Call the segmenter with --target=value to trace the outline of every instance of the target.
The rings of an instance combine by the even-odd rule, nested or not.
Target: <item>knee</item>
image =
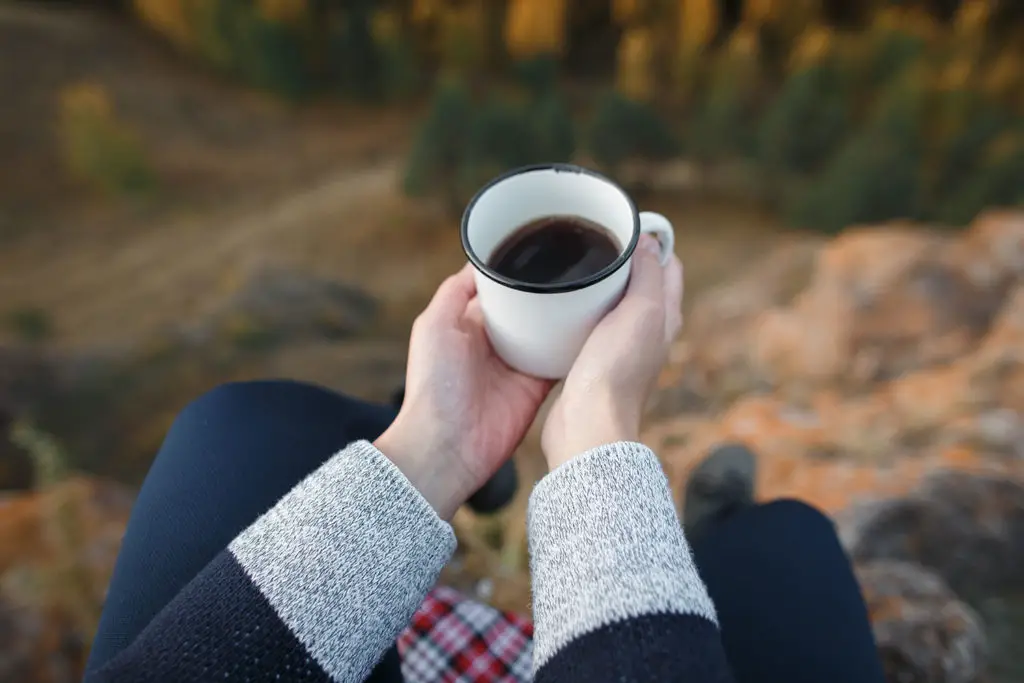
[[[817,508],[806,502],[796,499],[782,498],[760,505],[766,518],[776,520],[785,520],[790,523],[795,522],[808,527],[822,527],[833,528],[833,523],[827,515]]]
[[[232,420],[242,419],[251,424],[254,417],[266,412],[275,404],[287,405],[291,396],[297,390],[306,390],[304,385],[287,381],[256,380],[225,383],[207,391],[189,402],[178,415],[172,428],[179,428],[183,425],[206,425],[222,423]]]

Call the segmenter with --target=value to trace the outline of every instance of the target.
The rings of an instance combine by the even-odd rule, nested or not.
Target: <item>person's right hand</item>
[[[542,447],[551,470],[577,455],[596,447],[620,441],[637,441],[644,407],[668,354],[670,344],[682,327],[681,307],[683,290],[682,265],[674,254],[665,266],[659,264],[658,243],[653,237],[643,235],[633,258],[630,283],[621,302],[604,317],[591,334],[571,369],[543,427]]]

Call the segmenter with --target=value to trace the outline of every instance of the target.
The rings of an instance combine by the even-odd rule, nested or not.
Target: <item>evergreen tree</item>
[[[925,195],[925,185],[922,172],[925,151],[921,122],[928,103],[927,89],[902,78],[889,88],[878,103],[873,116],[825,168],[824,172],[793,205],[790,211],[791,218],[797,225],[833,232],[854,224],[876,222],[900,218],[922,218]]]
[[[759,132],[759,157],[772,174],[779,172],[805,174],[817,171],[836,151],[852,128],[852,93],[847,80],[834,60],[825,60],[797,71],[786,81],[777,97],[768,110]]]
[[[669,126],[650,106],[627,98],[615,92],[609,92],[601,100],[591,121],[587,137],[589,150],[597,162],[614,174],[624,162],[632,159],[653,160],[665,160],[678,153],[678,141]]]
[[[474,105],[468,88],[461,78],[449,78],[442,81],[436,89],[426,118],[420,126],[408,163],[404,180],[405,191],[412,195],[421,195],[436,191],[443,194],[450,208],[455,209],[461,205],[464,193],[464,164],[469,156],[470,136],[474,121]]]
[[[965,225],[986,208],[1024,205],[1024,133],[1016,131],[1004,134],[990,143],[975,173],[940,206],[938,213],[940,219],[952,225]]]

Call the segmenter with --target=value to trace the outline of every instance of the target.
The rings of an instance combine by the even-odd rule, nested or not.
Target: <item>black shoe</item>
[[[518,476],[514,461],[510,459],[504,463],[484,485],[468,499],[467,506],[477,514],[494,514],[506,507],[513,500],[518,488]],[[403,385],[392,394],[390,403],[396,410],[400,409],[404,400],[405,391]]]
[[[711,527],[739,510],[754,504],[754,489],[756,477],[756,460],[754,454],[743,444],[727,444],[714,449],[691,473],[686,486],[683,504],[683,524],[689,539],[693,541],[703,536]]]

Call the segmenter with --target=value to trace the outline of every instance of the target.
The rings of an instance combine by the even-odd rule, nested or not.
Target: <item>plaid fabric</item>
[[[531,673],[533,624],[522,617],[472,601],[450,588],[436,587],[426,598],[397,642],[406,683],[523,683],[529,681]]]

